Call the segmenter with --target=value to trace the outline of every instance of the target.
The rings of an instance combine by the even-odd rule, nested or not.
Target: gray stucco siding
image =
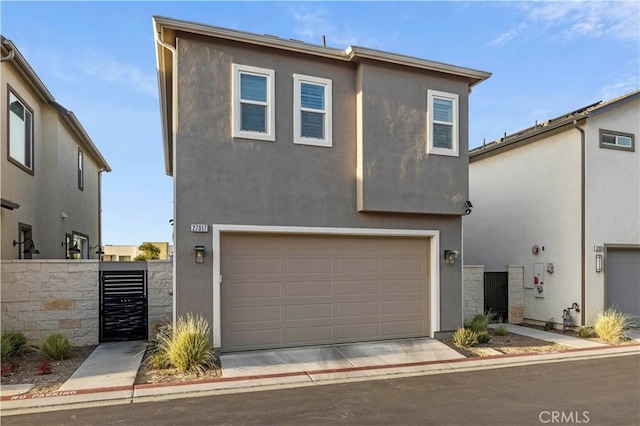
[[[359,65],[357,86],[362,89],[362,172],[363,178],[362,211],[393,211],[415,213],[460,214],[464,213],[464,203],[468,198],[468,130],[467,126],[468,110],[468,83],[462,79],[455,79],[431,72],[409,72],[406,68],[364,61]],[[458,136],[459,146],[459,156],[455,157],[427,154],[427,90],[434,90],[457,94],[459,98]]]
[[[461,218],[455,215],[373,213],[357,212],[356,200],[356,72],[353,64],[233,43],[182,37],[178,39],[178,128],[174,167],[175,193],[176,315],[182,315],[188,312],[202,312],[211,322],[213,318],[213,277],[211,233],[203,234],[191,233],[188,226],[193,223],[251,225],[440,230],[441,247],[461,250]],[[231,137],[232,62],[275,70],[275,141],[258,141]],[[333,89],[333,148],[328,148],[293,144],[293,73],[332,79]],[[441,330],[452,330],[461,324],[461,268],[459,264],[441,268]],[[195,265],[193,249],[196,245],[204,245],[207,251],[204,264]],[[462,178],[466,189],[466,166]]]

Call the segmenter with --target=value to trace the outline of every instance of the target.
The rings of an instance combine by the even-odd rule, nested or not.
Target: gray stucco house
[[[461,226],[468,196],[468,96],[471,87],[490,77],[487,72],[354,46],[343,50],[160,17],[153,18],[161,104],[166,170],[174,179],[174,241],[175,247],[174,316],[199,311],[213,324],[214,346],[229,351],[427,336],[454,329],[462,324],[462,261],[454,256],[462,250]]]
[[[57,102],[13,42],[1,36],[0,80],[1,150],[1,246],[0,259],[30,259],[34,254],[37,259],[98,258],[97,250],[101,244],[101,177],[103,172],[111,172],[110,167],[75,115]]]

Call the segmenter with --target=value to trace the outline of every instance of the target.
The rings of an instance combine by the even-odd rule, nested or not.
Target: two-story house
[[[27,259],[35,255],[40,259],[97,258],[101,242],[101,221],[100,188],[101,173],[111,171],[109,166],[74,114],[58,104],[16,46],[2,36],[1,43],[0,82],[1,150],[1,194],[2,200],[1,219],[1,259]]]
[[[214,345],[228,351],[429,336],[458,327],[462,322],[462,261],[457,255],[462,251],[461,223],[468,206],[468,96],[472,87],[491,76],[487,72],[355,46],[343,50],[161,17],[153,18],[159,81],[166,171],[174,179],[174,243],[175,249],[174,316],[201,312],[213,326]]]
[[[487,271],[506,271],[506,265],[524,265],[524,320],[562,322],[563,311],[576,304],[580,312],[569,310],[575,325],[589,325],[598,311],[613,306],[626,313],[640,317],[640,152],[637,147],[637,139],[640,132],[640,90],[611,100],[596,103],[533,126],[472,150],[469,161],[470,194],[475,207],[473,214],[464,219],[465,264],[485,265]]]

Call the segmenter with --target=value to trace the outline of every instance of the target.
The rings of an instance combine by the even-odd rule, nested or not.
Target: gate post
[[[523,286],[524,282],[524,266],[510,265],[508,268],[508,289],[509,311],[509,323],[514,324],[520,324],[524,322],[524,290]]]

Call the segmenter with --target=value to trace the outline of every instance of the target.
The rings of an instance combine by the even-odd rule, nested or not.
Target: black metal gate
[[[497,315],[496,320],[503,322],[508,322],[508,272],[484,272],[484,308],[485,312],[490,310]]]
[[[101,270],[100,275],[100,342],[112,341],[145,340],[148,336],[148,321],[147,316],[148,312],[147,297],[147,270],[118,270],[110,271]]]

